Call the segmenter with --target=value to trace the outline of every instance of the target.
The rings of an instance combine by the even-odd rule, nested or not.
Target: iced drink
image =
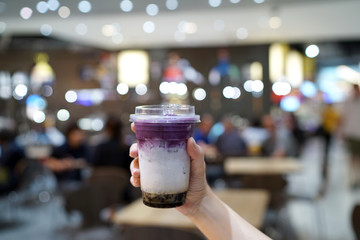
[[[139,160],[141,188],[143,197],[144,204],[152,207],[165,208],[180,206],[184,204],[189,182],[190,160],[186,150],[187,139],[192,136],[195,123],[199,121],[199,116],[195,114],[194,106],[170,104],[172,105],[157,105],[139,106],[135,108],[135,113],[130,116],[131,121],[135,122],[136,136],[138,140]]]

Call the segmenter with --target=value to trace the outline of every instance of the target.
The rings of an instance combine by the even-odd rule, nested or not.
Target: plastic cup
[[[169,208],[183,205],[185,201],[189,183],[190,163],[190,159],[186,151],[187,139],[192,136],[195,124],[200,121],[199,115],[195,115],[195,107],[187,105],[170,104],[168,105],[153,105],[139,106],[135,108],[135,114],[130,115],[130,121],[134,122],[138,144],[140,174],[141,188],[144,204],[151,207],[164,208]]]

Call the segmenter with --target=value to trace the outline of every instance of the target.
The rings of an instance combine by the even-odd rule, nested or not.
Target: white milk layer
[[[141,190],[150,193],[170,194],[188,191],[190,164],[190,160],[186,150],[186,142],[182,142],[177,146],[168,147],[166,141],[150,141],[144,143],[139,146],[139,160],[140,170]]]

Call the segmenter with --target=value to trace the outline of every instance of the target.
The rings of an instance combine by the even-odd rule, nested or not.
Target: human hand
[[[187,151],[190,157],[191,164],[190,165],[190,174],[189,187],[186,199],[185,204],[177,208],[180,212],[187,216],[195,214],[198,209],[203,199],[209,191],[211,191],[206,181],[204,155],[202,150],[200,146],[196,144],[195,140],[193,138],[189,138],[187,142]],[[130,151],[130,156],[135,159],[131,162],[130,167],[131,173],[132,175],[130,179],[131,184],[135,187],[140,187],[140,173],[138,157],[138,148],[136,143],[131,146]],[[136,131],[133,123],[131,127],[134,132]]]

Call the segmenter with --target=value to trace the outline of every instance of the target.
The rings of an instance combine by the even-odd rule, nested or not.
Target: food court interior
[[[360,20],[358,0],[154,0],[72,0],[38,0],[16,1],[0,0],[0,239],[8,240],[23,239],[33,240],[50,239],[207,239],[187,219],[174,209],[161,210],[143,206],[141,199],[141,190],[130,185],[129,146],[137,141],[130,127],[129,117],[138,105],[171,104],[192,104],[202,120],[195,126],[194,137],[205,153],[207,181],[216,194],[245,219],[273,239],[317,239],[321,240],[360,239]]]

